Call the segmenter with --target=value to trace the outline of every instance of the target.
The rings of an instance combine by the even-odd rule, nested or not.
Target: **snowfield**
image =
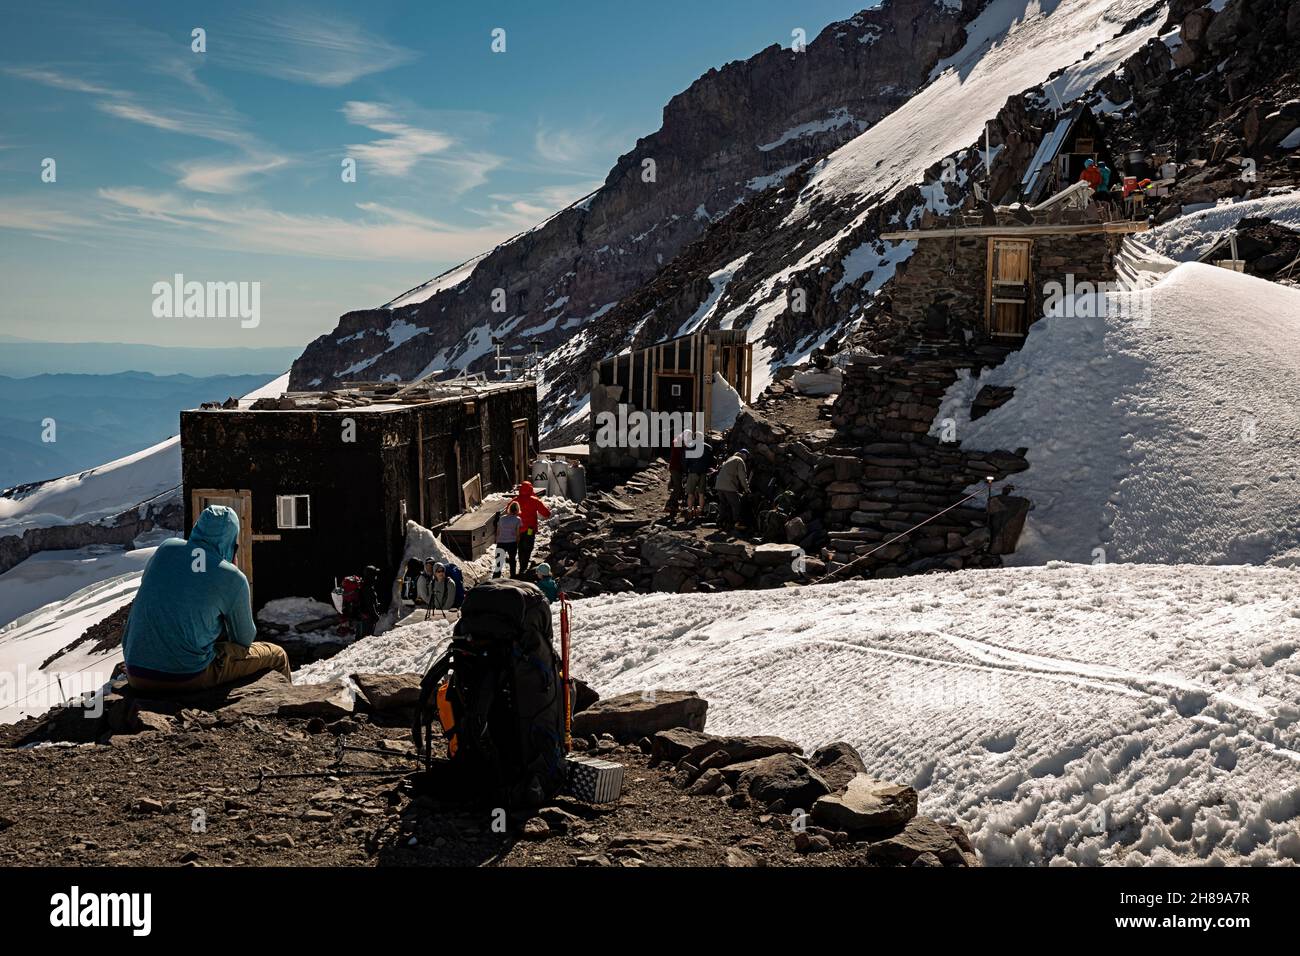
[[[1295,864],[1300,855],[1300,569],[1129,565],[1092,566],[1057,563],[1049,567],[955,573],[758,592],[605,596],[573,605],[574,672],[607,696],[646,688],[695,689],[710,702],[707,730],[717,733],[777,733],[809,748],[842,738],[858,748],[872,773],[917,786],[922,813],[964,825],[989,865]],[[448,624],[421,622],[372,638],[298,672],[295,678],[314,682],[363,670],[422,671],[447,640]]]
[[[1028,448],[1029,470],[1009,480],[1035,503],[1020,544],[1008,564],[1041,564],[1052,559],[1203,564],[1285,562],[1300,563],[1300,291],[1209,265],[1185,262],[1143,292],[1111,294],[1108,316],[1054,315],[1034,323],[1022,350],[982,376],[954,384],[936,420],[953,416],[963,448]],[[986,384],[1013,385],[1017,393],[1005,406],[969,423],[969,400]]]
[[[88,522],[112,517],[140,503],[178,487],[181,475],[179,437],[172,437],[144,450],[83,472],[41,483],[31,490],[0,498],[0,536],[22,535],[27,529]]]

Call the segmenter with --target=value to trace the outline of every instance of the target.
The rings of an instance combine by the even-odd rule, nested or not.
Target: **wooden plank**
[[[879,238],[892,241],[949,238],[956,236],[993,237],[1012,239],[1035,236],[1089,234],[1095,233],[1128,234],[1148,231],[1149,225],[1144,221],[1115,220],[1110,222],[1075,224],[1041,224],[1018,226],[1009,225],[944,227],[924,230],[920,229],[895,231],[882,233]]]

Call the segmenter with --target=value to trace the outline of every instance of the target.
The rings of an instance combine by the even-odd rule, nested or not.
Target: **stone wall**
[[[926,338],[948,338],[967,332],[972,342],[988,341],[985,306],[989,240],[981,235],[922,239],[910,259],[899,266],[892,287],[892,315],[915,329]],[[1029,315],[1031,322],[1042,315],[1047,284],[1055,282],[1065,286],[1067,274],[1074,276],[1074,283],[1115,281],[1113,260],[1122,236],[1102,233],[1040,235],[1032,237]]]

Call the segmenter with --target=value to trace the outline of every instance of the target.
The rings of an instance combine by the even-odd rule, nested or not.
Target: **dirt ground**
[[[0,749],[0,866],[190,865],[195,866],[447,865],[534,866],[774,865],[867,866],[863,845],[841,845],[819,853],[799,854],[790,818],[749,808],[734,809],[717,796],[687,796],[671,783],[672,767],[650,768],[648,757],[632,746],[601,754],[627,767],[623,796],[615,803],[597,806],[560,796],[540,815],[550,823],[507,818],[490,810],[444,805],[414,794],[406,776],[416,767],[405,727],[377,725],[358,715],[330,727],[352,731],[343,737],[305,720],[249,719],[230,727],[178,725],[176,730],[113,737],[110,744]],[[338,764],[340,740],[347,749]]]

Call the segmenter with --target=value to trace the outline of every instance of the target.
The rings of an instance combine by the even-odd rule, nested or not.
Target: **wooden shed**
[[[437,531],[487,492],[512,490],[527,473],[537,445],[538,416],[535,381],[473,382],[403,387],[389,382],[322,393],[294,393],[232,408],[208,407],[181,413],[182,477],[188,527],[207,504],[228,504],[241,516],[241,540],[236,562],[250,579],[255,607],[280,597],[313,597],[328,603],[335,580],[374,564],[389,578],[396,575],[405,546],[405,526],[408,518]]]
[[[592,370],[591,413],[594,433],[596,418],[601,411],[614,411],[619,405],[637,411],[701,414],[705,430],[711,429],[715,374],[720,376],[748,403],[752,395],[752,348],[745,330],[702,330],[607,358],[598,363]],[[599,449],[594,436],[590,446],[591,461],[596,467],[616,465],[609,458],[608,449]],[[658,453],[657,449],[642,453],[631,449],[633,457],[646,458]]]

